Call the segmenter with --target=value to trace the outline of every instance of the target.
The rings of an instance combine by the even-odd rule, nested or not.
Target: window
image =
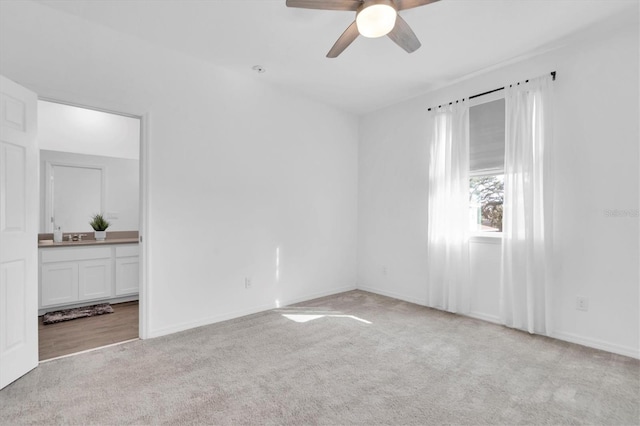
[[[489,232],[502,232],[502,225],[504,194],[504,165],[505,143],[505,103],[504,98],[495,99],[495,94],[492,100],[483,99],[469,109],[469,141],[470,145],[469,160],[470,165],[469,176],[469,221],[470,231],[478,233]]]
[[[503,203],[504,197],[504,176],[502,175],[490,175],[486,176],[470,177],[470,225],[472,231],[481,232],[502,232]]]

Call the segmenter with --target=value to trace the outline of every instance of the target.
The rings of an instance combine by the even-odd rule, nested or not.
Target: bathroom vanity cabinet
[[[85,305],[89,302],[102,303],[112,301],[133,300],[137,298],[139,283],[139,249],[137,244],[110,244],[112,245],[39,248],[40,265],[39,286],[39,311],[45,311],[52,307],[63,308]]]

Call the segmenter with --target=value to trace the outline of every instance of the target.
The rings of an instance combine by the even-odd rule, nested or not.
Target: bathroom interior
[[[138,338],[139,256],[138,237],[140,202],[140,118],[40,99],[38,103],[38,143],[40,151],[40,217],[38,240],[39,264],[39,359],[43,361]],[[104,237],[89,224],[98,213],[108,224]]]

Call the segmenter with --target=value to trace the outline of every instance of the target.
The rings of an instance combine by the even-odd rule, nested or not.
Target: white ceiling
[[[491,67],[555,47],[576,36],[605,26],[609,28],[638,20],[638,0],[443,0],[426,6],[400,12],[422,42],[422,48],[409,55],[386,37],[375,39],[358,38],[339,58],[329,59],[324,56],[356,15],[352,12],[297,9],[287,8],[284,0],[149,0],[123,1],[97,0],[38,0],[44,4],[163,46],[189,54],[241,73],[252,74],[252,66],[258,64],[266,68],[266,72],[255,77],[351,112],[362,114],[429,91]]]

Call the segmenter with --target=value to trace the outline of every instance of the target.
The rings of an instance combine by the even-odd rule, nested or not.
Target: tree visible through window
[[[489,232],[502,232],[503,207],[504,199],[504,175],[491,175],[489,176],[479,176],[470,178],[470,220],[471,230]]]

